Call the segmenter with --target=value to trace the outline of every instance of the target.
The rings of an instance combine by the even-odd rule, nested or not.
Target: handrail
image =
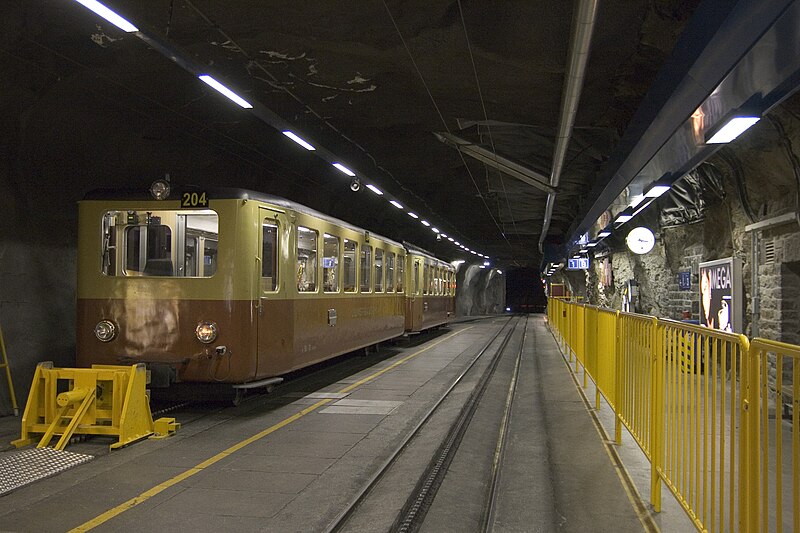
[[[589,376],[595,381],[598,407],[602,395],[614,411],[616,422],[615,440],[621,444],[621,426],[625,426],[651,463],[651,501],[657,513],[661,508],[661,483],[668,487],[699,531],[800,531],[800,406],[795,388],[800,384],[800,346],[761,339],[750,340],[744,335],[724,332],[697,325],[550,298],[547,315],[550,326],[570,363],[575,356],[575,373],[583,366],[585,387]],[[792,405],[789,425],[779,416],[782,404]],[[775,362],[776,376],[770,376],[770,361]]]

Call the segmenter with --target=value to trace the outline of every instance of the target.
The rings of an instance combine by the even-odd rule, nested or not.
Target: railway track
[[[396,532],[414,532],[422,529],[429,511],[437,508],[436,495],[448,481],[448,470],[466,439],[474,443],[476,438],[482,442],[483,453],[492,463],[487,467],[488,481],[480,485],[488,488],[473,496],[465,505],[474,508],[476,498],[481,500],[480,530],[492,532],[497,516],[497,508],[501,493],[503,465],[527,323],[527,317],[516,317],[509,320],[482,348],[467,367],[444,392],[342,511],[329,525],[326,532],[365,530],[364,524],[370,522],[372,514],[369,510],[370,498],[380,499],[377,493],[382,491],[399,492],[394,481],[389,481],[390,473],[406,454],[414,454],[413,441],[426,431],[434,418],[447,402],[462,401],[453,398],[454,392],[463,388],[458,386],[474,379],[476,383],[413,486],[407,492],[405,502],[388,530]],[[490,388],[495,396],[500,386],[504,393],[496,430],[488,440],[485,425],[472,423]],[[383,483],[394,488],[382,488]],[[503,372],[497,372],[502,363]]]

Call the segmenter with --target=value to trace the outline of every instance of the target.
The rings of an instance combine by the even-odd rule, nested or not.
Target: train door
[[[421,329],[423,320],[423,278],[423,259],[420,257],[412,256],[411,283],[408,289],[410,293],[410,301],[411,331],[418,331]]]
[[[292,314],[291,301],[286,296],[285,281],[289,272],[283,272],[287,265],[281,258],[286,258],[289,250],[289,228],[284,213],[260,206],[258,215],[257,248],[255,275],[255,291],[258,297],[255,303],[257,330],[257,373],[260,378],[274,375],[291,366],[292,341],[291,318]]]

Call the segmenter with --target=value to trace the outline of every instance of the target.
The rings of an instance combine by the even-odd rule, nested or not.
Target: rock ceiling
[[[538,247],[547,194],[461,153],[436,139],[435,132],[458,136],[543,175],[550,176],[570,39],[574,2],[543,0],[501,1],[299,1],[113,0],[107,4],[238,90],[246,98],[268,108],[386,192],[468,246],[505,264],[536,265],[540,260]],[[16,163],[14,193],[20,196],[45,189],[59,198],[51,207],[79,199],[87,190],[101,186],[143,186],[168,172],[174,182],[242,187],[281,195],[392,238],[412,241],[446,259],[458,258],[458,250],[366,189],[351,193],[348,178],[322,160],[297,147],[270,126],[224,99],[142,40],[120,31],[71,0],[31,0],[4,6],[0,90],[7,147]],[[601,1],[584,84],[548,239],[559,241],[585,205],[585,199],[698,2],[671,0],[636,1]]]

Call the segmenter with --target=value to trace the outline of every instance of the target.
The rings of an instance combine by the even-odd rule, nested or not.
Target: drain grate
[[[46,448],[36,448],[20,451],[0,454],[0,496],[34,482],[57,474],[94,459],[94,456]]]

